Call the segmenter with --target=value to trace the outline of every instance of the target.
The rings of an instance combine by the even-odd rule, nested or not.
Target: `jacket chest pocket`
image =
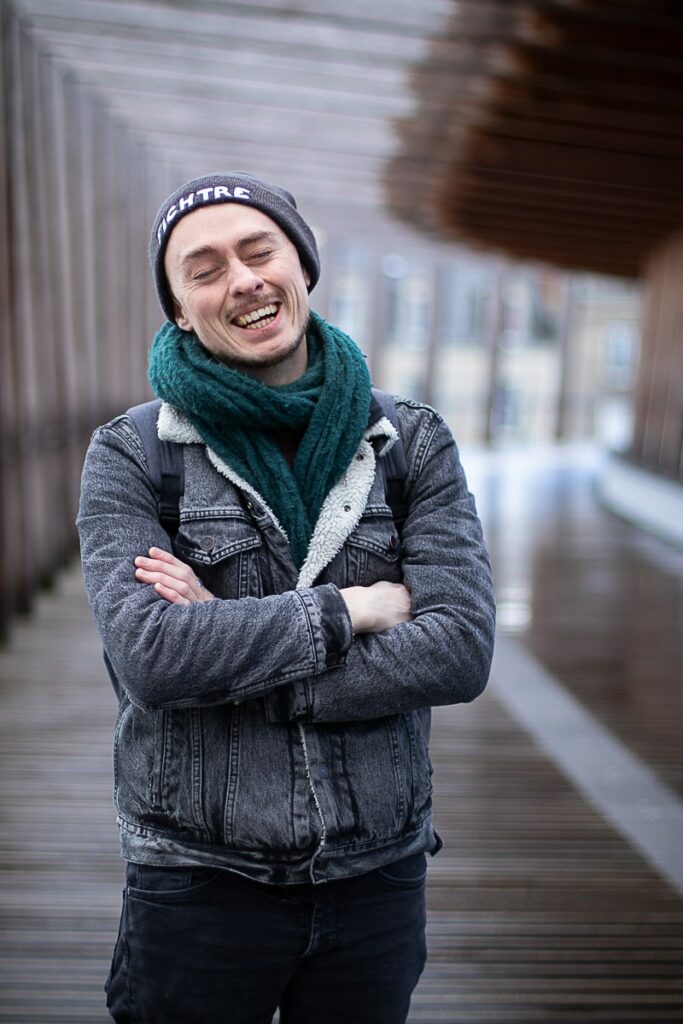
[[[262,586],[259,560],[263,542],[259,530],[243,516],[218,517],[214,515],[210,517],[182,518],[174,546],[177,557],[193,566],[198,577],[211,592],[220,598],[240,598],[248,596],[262,596]]]
[[[347,585],[356,585],[367,586],[379,581],[400,582],[402,578],[400,538],[389,508],[369,511],[363,516],[354,530],[349,536],[346,543],[347,567]]]

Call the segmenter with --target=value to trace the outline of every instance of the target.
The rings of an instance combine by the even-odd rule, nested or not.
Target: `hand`
[[[342,589],[340,592],[348,608],[354,633],[383,632],[402,622],[413,620],[410,592],[403,584],[381,581],[366,587],[361,586]]]
[[[152,585],[159,596],[172,603],[183,605],[199,602],[215,600],[215,598],[201,582],[190,567],[168,552],[157,548],[150,548],[148,557],[139,556],[135,560],[135,575],[138,581]]]

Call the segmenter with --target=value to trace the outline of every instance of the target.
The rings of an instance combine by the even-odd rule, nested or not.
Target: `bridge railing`
[[[76,546],[74,523],[82,459],[92,428],[148,394],[145,367],[149,340],[160,318],[151,294],[146,257],[148,229],[160,198],[167,193],[168,168],[155,159],[142,144],[119,124],[82,82],[71,79],[56,60],[41,51],[40,41],[7,2],[1,5],[0,47],[0,247],[4,254],[0,268],[0,585],[0,637],[14,614],[28,610],[35,590],[49,581]]]

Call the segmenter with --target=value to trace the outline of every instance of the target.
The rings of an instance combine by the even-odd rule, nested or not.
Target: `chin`
[[[305,339],[305,331],[299,337],[279,344],[271,350],[264,346],[265,351],[246,352],[228,356],[226,360],[230,362],[235,366],[268,368],[279,365],[292,357],[297,353]]]

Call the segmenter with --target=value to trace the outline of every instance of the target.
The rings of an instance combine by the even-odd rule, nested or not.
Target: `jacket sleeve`
[[[118,681],[134,704],[149,709],[218,704],[261,696],[295,679],[316,676],[341,657],[352,641],[350,617],[338,589],[332,584],[267,597],[173,605],[160,598],[151,586],[137,582],[134,575],[134,557],[147,553],[153,545],[170,551],[170,540],[158,521],[156,496],[146,471],[145,457],[139,437],[128,417],[120,417],[94,433],[84,464],[79,512],[77,519],[86,589],[98,630]]]
[[[383,633],[356,634],[340,665],[319,676],[283,689],[266,702],[271,721],[293,719],[319,723],[371,719],[424,707],[469,702],[482,692],[488,679],[492,657],[495,627],[495,609],[489,560],[473,498],[468,489],[456,446],[448,428],[435,411],[423,409],[421,427],[412,435],[407,452],[409,466],[408,487],[409,509],[402,535],[402,578],[410,591],[414,618]]]

